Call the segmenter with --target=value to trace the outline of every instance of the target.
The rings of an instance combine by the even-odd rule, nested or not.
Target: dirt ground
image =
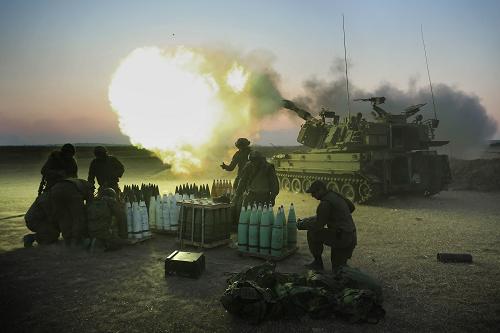
[[[266,322],[258,326],[250,325],[226,313],[219,300],[226,286],[227,274],[260,263],[258,259],[238,257],[234,245],[205,251],[207,269],[199,280],[176,277],[164,278],[164,258],[178,247],[172,236],[157,235],[151,240],[113,252],[100,253],[72,252],[60,244],[24,249],[20,239],[27,231],[22,218],[0,220],[0,331],[5,332],[355,332],[359,331],[376,332],[499,332],[500,321],[500,192],[447,191],[430,198],[401,197],[388,199],[375,206],[359,205],[353,215],[358,229],[358,245],[350,264],[376,277],[383,284],[386,318],[377,324],[351,324],[335,319],[315,320],[308,318],[292,318]],[[39,179],[40,159],[21,163],[3,158],[0,162],[0,218],[24,213],[35,197]],[[185,179],[175,179],[166,171],[158,172],[157,166],[135,164],[125,156],[120,156],[129,167],[121,184],[154,182],[164,191],[170,191]],[[306,195],[282,192],[276,201],[286,206],[294,202],[298,216],[313,215],[317,202]],[[310,261],[304,232],[299,231],[299,253],[277,265],[278,270],[285,272],[302,272],[304,263]],[[474,264],[444,264],[436,261],[437,252],[465,252],[473,254]],[[193,181],[208,183],[215,177],[229,177],[223,173],[215,173],[209,177]],[[79,162],[82,178],[87,170],[88,160],[83,159]],[[329,249],[325,249],[324,258],[328,263]]]

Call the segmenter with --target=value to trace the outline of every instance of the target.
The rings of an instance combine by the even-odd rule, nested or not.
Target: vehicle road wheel
[[[341,189],[341,194],[348,199],[354,202],[356,198],[356,193],[354,188],[352,184],[347,183],[343,185]]]
[[[372,195],[372,190],[367,182],[362,182],[359,186],[358,190],[359,198],[359,202],[363,203],[371,199]]]
[[[305,194],[305,191],[309,188],[311,184],[311,180],[306,178],[302,180],[302,190]]]
[[[291,183],[291,190],[296,193],[301,193],[302,191],[301,181],[297,178],[294,178]]]
[[[286,191],[290,191],[290,181],[288,177],[283,177],[281,181],[281,189]]]
[[[333,181],[329,181],[327,184],[327,189],[339,193],[339,186],[337,182]]]

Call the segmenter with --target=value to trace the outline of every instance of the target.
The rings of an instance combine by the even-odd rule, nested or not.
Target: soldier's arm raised
[[[224,168],[226,171],[233,171],[238,164],[239,157],[240,153],[240,151],[237,151],[233,156],[230,164],[229,165],[225,165]]]

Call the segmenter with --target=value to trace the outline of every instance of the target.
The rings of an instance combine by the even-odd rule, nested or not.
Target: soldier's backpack
[[[25,214],[25,219],[26,225],[31,231],[36,232],[38,231],[41,224],[46,223],[49,218],[50,213],[49,212],[50,203],[49,202],[49,196],[47,192],[44,192],[36,198],[36,199]]]
[[[109,158],[111,166],[111,170],[113,170],[113,176],[120,178],[123,176],[125,170],[123,164],[117,159],[113,156],[110,156]]]

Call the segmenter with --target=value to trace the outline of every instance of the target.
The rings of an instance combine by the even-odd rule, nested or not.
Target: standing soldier
[[[85,201],[90,201],[93,197],[93,190],[90,184],[85,180],[73,178],[68,178],[56,183],[50,190],[49,195],[52,212],[51,212],[53,221],[59,228],[67,246],[73,246],[82,245],[83,241],[87,236],[87,232],[85,208]]]
[[[257,151],[252,151],[248,156],[249,161],[245,166],[242,172],[241,177],[236,190],[235,200],[235,205],[239,211],[242,205],[246,206],[249,204],[258,203],[267,204],[271,203],[273,206],[275,203],[275,199],[279,192],[279,184],[274,165],[268,163],[263,155]]]
[[[118,185],[119,179],[124,174],[124,166],[116,157],[109,155],[105,147],[101,146],[97,146],[94,150],[95,159],[93,159],[90,165],[88,175],[88,180],[91,185],[94,186],[96,177],[100,188],[111,188],[118,194],[120,193],[120,189]]]
[[[42,180],[39,187],[38,194],[40,194],[50,189],[57,182],[69,177],[73,178],[77,178],[78,167],[74,158],[75,152],[75,147],[71,144],[68,143],[63,145],[60,151],[53,151],[48,158],[41,170]]]
[[[105,250],[113,250],[118,248],[123,242],[120,238],[127,238],[127,228],[126,217],[121,205],[116,199],[116,192],[111,188],[101,188],[96,199],[88,202],[86,207],[89,237],[91,238],[91,250],[94,250],[97,242],[101,243]]]
[[[245,138],[240,138],[235,142],[235,146],[239,149],[233,156],[230,164],[226,165],[224,162],[220,165],[223,170],[229,171],[233,171],[236,166],[238,166],[237,176],[234,182],[233,187],[235,189],[237,189],[238,184],[241,178],[241,174],[243,169],[245,165],[248,161],[248,156],[251,150],[250,146],[250,141]]]
[[[316,211],[316,216],[297,221],[297,229],[302,230],[307,230],[307,238],[309,248],[315,260],[306,266],[311,269],[318,270],[323,270],[323,265],[322,256],[324,244],[331,246],[331,257],[332,269],[334,272],[341,267],[346,265],[347,261],[352,255],[354,249],[357,244],[356,228],[351,215],[355,208],[352,202],[336,192],[330,191],[322,181],[316,179],[305,192],[310,193],[312,197],[320,201]]]

